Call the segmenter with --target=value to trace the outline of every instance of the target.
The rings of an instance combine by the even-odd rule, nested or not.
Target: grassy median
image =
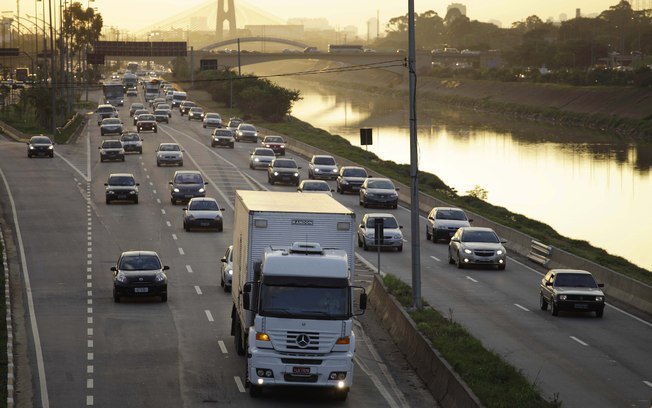
[[[503,360],[500,356],[484,347],[481,342],[473,337],[459,324],[442,316],[439,312],[425,304],[423,310],[417,311],[407,311],[420,331],[443,356],[458,374],[473,391],[483,404],[488,407],[515,407],[546,408],[561,407],[561,400],[546,401],[541,395],[535,383],[530,383],[521,372]],[[393,275],[386,275],[383,280],[390,293],[407,309],[412,305],[412,288]]]

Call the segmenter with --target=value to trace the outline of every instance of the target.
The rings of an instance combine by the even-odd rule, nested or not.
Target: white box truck
[[[352,318],[354,314],[354,293],[359,293],[358,314],[363,312],[367,304],[364,288],[353,287],[354,265],[355,213],[328,195],[237,190],[236,195],[234,231],[232,294],[233,303],[231,331],[238,354],[247,356],[246,384],[252,396],[257,397],[266,386],[309,386],[331,388],[338,399],[345,399],[352,384],[355,346],[355,338],[352,328]]]

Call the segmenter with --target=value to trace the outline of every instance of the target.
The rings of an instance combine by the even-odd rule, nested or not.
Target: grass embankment
[[[0,325],[0,350],[4,350],[0,355],[0,406],[5,406],[7,399],[7,380],[8,360],[6,351],[7,349],[7,335],[6,324],[4,325]],[[6,317],[7,309],[6,310],[5,287],[8,283],[5,280],[4,268],[2,266],[4,262],[4,254],[3,256],[4,249],[1,241],[0,244],[0,316]]]
[[[550,245],[561,249],[648,284],[652,285],[652,273],[632,263],[621,257],[612,255],[600,248],[596,248],[586,241],[568,238],[561,235],[548,225],[520,214],[514,213],[503,207],[493,205],[472,196],[460,196],[434,174],[419,172],[419,191],[480,215],[500,224],[522,232]],[[291,116],[288,120],[280,123],[272,123],[263,121],[258,118],[246,118],[257,125],[294,138],[355,162],[369,169],[372,173],[376,172],[410,186],[409,165],[396,163],[392,161],[382,160],[372,153],[351,145],[349,141],[337,135],[333,135]],[[204,106],[210,111],[221,112],[229,112],[222,117],[244,115],[236,110],[228,110],[220,103],[212,101],[207,93],[190,89],[192,99]]]
[[[506,362],[497,354],[486,349],[481,342],[473,337],[459,324],[442,316],[439,312],[425,304],[423,309],[408,312],[420,331],[444,357],[458,374],[473,391],[486,407],[525,407],[534,408],[561,407],[561,400],[546,401],[541,395],[535,383],[530,383],[522,373]],[[383,280],[390,293],[407,309],[412,305],[412,288],[393,275],[386,275]]]

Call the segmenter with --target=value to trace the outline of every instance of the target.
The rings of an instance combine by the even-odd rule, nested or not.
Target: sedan
[[[163,266],[157,253],[153,251],[126,251],[121,254],[116,265],[110,268],[113,273],[113,292],[114,302],[119,303],[122,296],[160,296],[162,302],[167,302],[167,278],[165,271],[169,270],[169,266]]]
[[[493,266],[497,269],[504,270],[506,266],[506,250],[503,245],[506,241],[499,238],[495,232],[490,228],[476,227],[463,227],[458,229],[451,239],[449,244],[448,257],[449,264],[454,264],[461,269],[468,265],[486,265]]]
[[[239,118],[235,117],[231,117],[227,125],[227,128],[233,130],[235,134],[235,132],[240,124],[243,123],[243,120]]]
[[[302,168],[297,165],[294,159],[274,159],[270,164],[268,168],[268,183],[272,185],[278,182],[293,184],[297,186],[300,184],[300,174],[298,170]]]
[[[100,127],[101,136],[109,134],[122,134],[123,130],[123,125],[121,120],[117,118],[106,118],[102,120]]]
[[[273,150],[269,148],[256,148],[250,154],[249,165],[250,169],[263,168],[268,168],[270,164],[275,158],[275,154]]]
[[[156,122],[162,122],[168,124],[169,122],[169,118],[168,113],[166,110],[162,110],[156,109],[154,112],[154,114]]]
[[[136,126],[138,121],[138,117],[142,114],[150,114],[149,110],[145,109],[138,109],[134,112],[133,117],[133,125]]]
[[[127,89],[126,95],[129,97],[134,96],[138,96],[138,92],[136,88],[135,87],[131,87]]]
[[[322,193],[331,196],[333,191],[330,186],[326,181],[320,180],[302,180],[297,190],[298,192],[307,193]]]
[[[205,197],[206,186],[208,183],[204,181],[203,177],[199,171],[193,171],[189,170],[187,171],[176,171],[172,179],[169,183],[170,187],[171,201],[173,205],[179,200],[187,201],[195,197]]]
[[[203,108],[199,107],[192,107],[187,112],[188,116],[188,120],[198,120],[203,121],[205,113],[204,112]]]
[[[435,242],[442,239],[448,241],[460,227],[468,227],[473,220],[468,218],[463,210],[458,208],[444,207],[436,207],[432,209],[427,218],[426,225],[426,239]]]
[[[284,139],[280,136],[265,136],[261,144],[265,147],[273,150],[276,155],[285,156],[285,150],[286,148]]]
[[[123,146],[124,152],[135,152],[142,155],[142,139],[138,133],[132,131],[130,132],[126,132],[122,134],[120,140]]]
[[[28,158],[35,156],[46,156],[52,158],[54,155],[54,143],[50,140],[48,136],[41,135],[31,137],[28,143],[27,154]]]
[[[138,118],[136,125],[137,130],[140,134],[141,131],[152,131],[157,134],[157,126],[156,117],[151,114],[140,114]]]
[[[349,191],[354,192],[359,192],[360,187],[367,178],[370,177],[364,168],[352,166],[345,166],[340,168],[340,170],[336,180],[336,191],[342,194]]]
[[[547,310],[549,305],[553,316],[558,316],[559,310],[566,311],[587,312],[591,311],[595,312],[596,317],[601,318],[603,315],[605,304],[605,296],[603,292],[600,288],[605,286],[602,284],[598,284],[590,272],[582,270],[562,269],[552,269],[543,278],[540,285],[540,306],[541,310]]]
[[[105,187],[105,200],[107,205],[114,201],[130,201],[138,205],[138,189],[139,183],[136,182],[132,173],[116,173],[114,174],[110,174],[106,183],[104,183]]]
[[[130,106],[130,111],[129,109],[130,116],[134,116],[134,113],[138,110],[144,110],[144,104],[142,103],[132,103]]]
[[[168,115],[169,119],[172,115],[172,113],[170,105],[166,103],[159,103],[158,105],[157,103],[155,110],[160,110],[165,111]]]
[[[180,146],[176,143],[160,143],[156,150],[156,154],[157,166],[159,167],[164,164],[183,166],[183,151]]]
[[[233,135],[233,131],[229,129],[216,129],[212,132],[211,139],[211,147],[222,146],[228,147],[234,149],[235,140]]]
[[[358,247],[362,247],[365,251],[372,247],[379,249],[384,248],[394,248],[400,253],[403,248],[403,236],[401,230],[403,227],[399,225],[396,219],[392,214],[384,213],[370,213],[364,215],[361,223],[358,227],[357,236]],[[376,227],[376,223],[382,221],[382,233],[381,238],[378,242],[375,237]]]
[[[222,212],[226,209],[220,208],[215,198],[200,197],[190,199],[187,207],[183,208],[183,226],[185,231],[189,231],[193,228],[199,228],[214,229],[219,232],[223,231],[223,217]]]
[[[313,155],[309,163],[308,173],[309,179],[337,179],[339,170],[336,162],[333,156],[327,155]]]
[[[360,187],[359,194],[359,204],[364,207],[367,207],[371,205],[396,209],[398,205],[398,194],[395,192],[399,190],[390,179],[382,178],[367,178]]]
[[[206,113],[203,119],[203,128],[212,127],[216,127],[221,128],[222,126],[222,122],[221,115],[218,113]]]
[[[236,130],[235,136],[235,140],[239,142],[244,141],[248,141],[256,143],[258,140],[257,136],[258,136],[256,128],[252,124],[241,123]]]
[[[125,152],[121,143],[120,140],[104,140],[98,148],[100,151],[100,161],[103,162],[106,160],[116,160],[125,161]]]
[[[225,292],[229,292],[232,286],[233,264],[233,245],[229,245],[224,255],[221,259],[221,272],[220,270],[221,277],[221,281],[220,283],[223,288]]]
[[[179,108],[181,116],[182,116],[188,113],[189,109],[192,107],[196,107],[196,105],[195,103],[191,101],[185,100],[180,103]]]

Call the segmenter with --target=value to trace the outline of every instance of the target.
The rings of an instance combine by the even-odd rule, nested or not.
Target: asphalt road
[[[264,400],[255,400],[243,393],[244,360],[236,355],[229,333],[231,298],[220,289],[217,269],[220,257],[231,240],[234,190],[243,189],[295,190],[292,186],[268,186],[265,170],[248,170],[248,155],[254,144],[237,142],[234,150],[209,147],[210,131],[174,112],[169,125],[160,125],[158,134],[144,133],[144,155],[129,155],[124,163],[100,163],[97,148],[101,138],[94,120],[76,144],[58,146],[56,159],[26,159],[24,145],[0,142],[0,166],[10,187],[22,235],[34,308],[26,301],[26,313],[31,313],[39,333],[30,348],[36,406],[71,407],[87,404],[101,406],[128,406],[293,405],[315,404],[315,396],[309,392],[275,393]],[[422,229],[420,244],[424,299],[463,325],[487,346],[521,370],[550,398],[557,396],[567,407],[649,407],[652,394],[652,324],[609,305],[602,320],[587,314],[553,316],[538,309],[539,272],[510,257],[506,271],[459,269],[447,263],[447,246],[426,241]],[[176,168],[156,167],[154,150],[159,142],[177,141],[185,150],[184,168],[199,168],[209,181],[208,192],[226,208],[224,233],[183,232],[180,205],[171,205],[167,184]],[[129,249],[155,249],[171,268],[168,304],[148,300],[112,302],[110,268],[121,251]],[[392,378],[377,368],[357,365],[352,391],[345,406],[408,406],[405,397],[394,388]],[[104,204],[103,184],[110,172],[132,172],[140,183],[140,204]],[[411,282],[409,241],[402,253],[382,252],[380,269]],[[334,194],[336,198],[359,214],[376,211],[359,207],[357,196]],[[395,214],[409,239],[409,210],[380,210]],[[302,178],[307,178],[307,161],[288,152],[302,167]],[[375,265],[376,253],[360,251],[360,255]],[[121,117],[129,129],[128,106],[121,109]],[[332,405],[327,398],[316,398],[316,404]]]

